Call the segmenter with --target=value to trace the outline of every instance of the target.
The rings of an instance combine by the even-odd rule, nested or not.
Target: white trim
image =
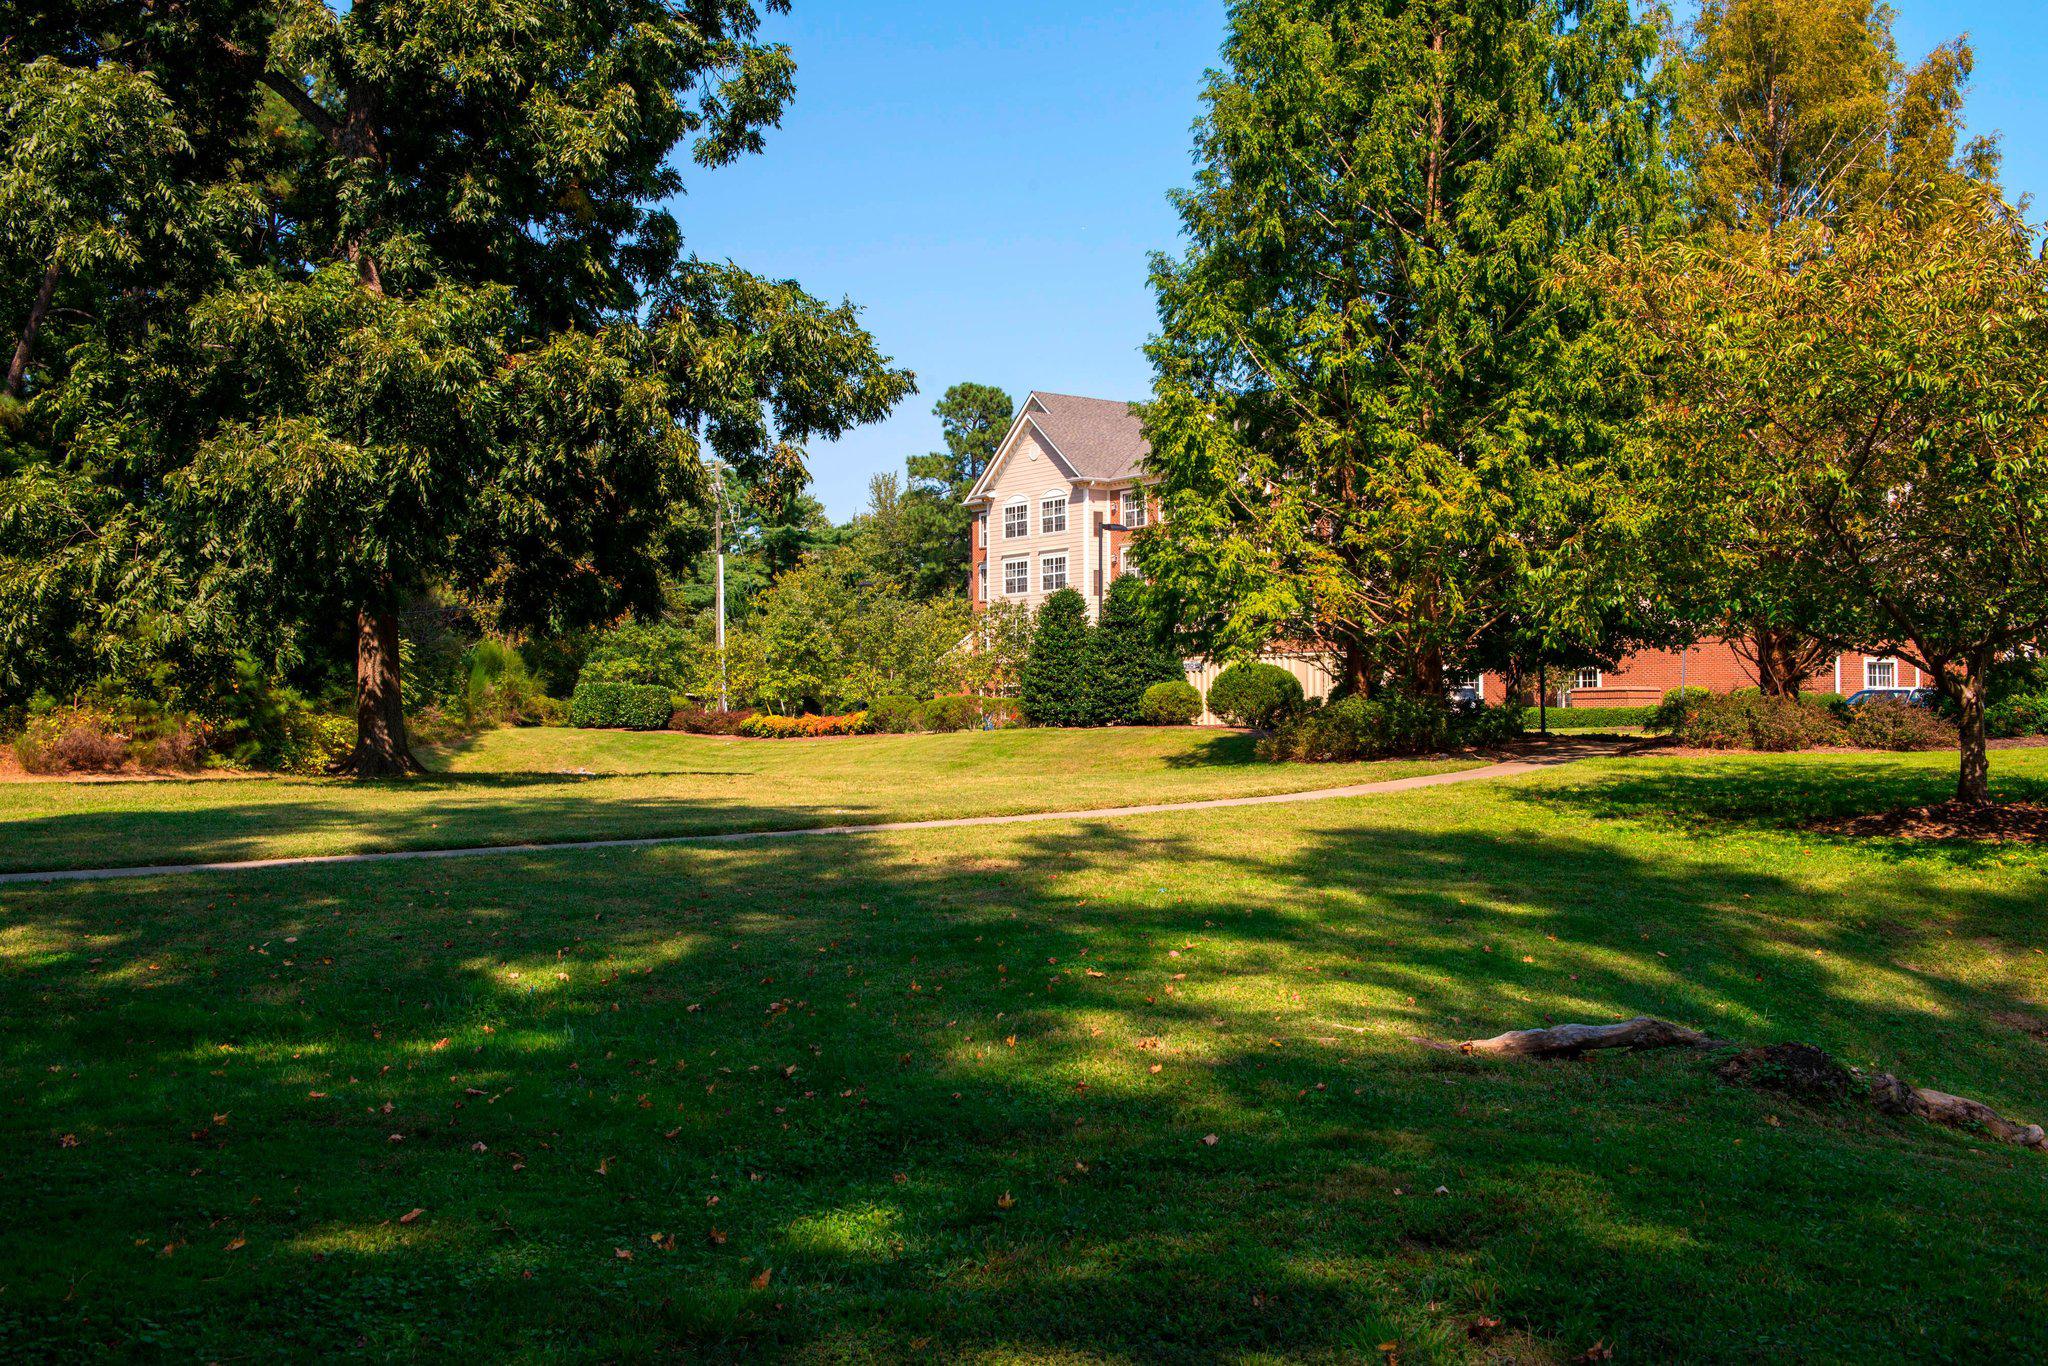
[[[1604,687],[1604,672],[1596,668],[1579,668],[1574,671],[1571,691],[1598,691]],[[1582,681],[1587,674],[1591,674],[1594,681],[1588,685]]]
[[[996,453],[963,502],[969,505],[987,498],[987,490],[994,482],[997,475],[1013,453],[1016,441],[1027,422],[1044,442],[1054,461],[1071,480],[1079,480],[1078,471],[1031,413],[1034,403],[1043,411],[1044,407],[1037,391],[1032,391],[1025,399]]]
[[[1901,675],[1900,662],[1896,657],[1866,657],[1864,663],[1864,689],[1890,690],[1899,688]],[[1881,667],[1888,669],[1890,673],[1890,681],[1883,683],[1874,681],[1873,670]]]
[[[1043,551],[1038,554],[1039,570],[1039,594],[1044,595],[1071,586],[1070,561],[1071,557],[1069,551],[1063,549],[1056,551]],[[1056,559],[1060,562],[1060,582],[1057,586],[1048,584],[1047,563]]]

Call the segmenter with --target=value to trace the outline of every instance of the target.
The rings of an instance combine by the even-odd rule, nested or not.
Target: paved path
[[[1440,786],[1515,777],[1583,759],[1625,752],[1636,744],[1598,741],[1562,741],[1507,761],[1467,770],[1333,788],[1243,797],[1069,811],[576,842],[528,843],[449,849],[395,851],[149,866],[0,873],[0,885],[89,881],[388,862],[461,859],[516,854],[639,849],[681,844],[713,844],[1071,821],[1103,820],[1182,812],[1323,801],[1402,792]]]

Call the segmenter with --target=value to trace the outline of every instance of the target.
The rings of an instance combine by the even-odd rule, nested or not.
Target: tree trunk
[[[402,776],[424,771],[409,749],[401,693],[399,628],[395,613],[359,611],[357,622],[357,690],[356,695],[357,745],[342,770],[360,777]]]
[[[1446,697],[1447,689],[1444,661],[1442,651],[1433,645],[1424,648],[1414,659],[1411,669],[1411,685],[1417,698],[1441,701]]]
[[[54,258],[46,269],[32,305],[30,313],[13,353],[6,380],[6,395],[11,398],[18,398],[24,385],[26,372],[33,350],[35,339],[50,307],[59,278],[59,267]]]
[[[1956,692],[1960,713],[1959,728],[1960,768],[1957,801],[1968,805],[1988,804],[1991,799],[1986,727],[1987,691],[1986,668],[1982,660],[1973,658],[1967,663],[1965,676]]]

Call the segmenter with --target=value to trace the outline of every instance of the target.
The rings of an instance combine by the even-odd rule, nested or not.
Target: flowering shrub
[[[828,736],[847,736],[868,733],[867,714],[863,712],[839,716],[811,716],[789,717],[767,714],[753,716],[741,724],[739,733],[750,738],[769,739],[812,738]]]

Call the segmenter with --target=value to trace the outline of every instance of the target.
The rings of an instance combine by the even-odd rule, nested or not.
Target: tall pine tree
[[[1096,725],[1138,724],[1142,719],[1140,705],[1145,690],[1156,683],[1185,679],[1185,671],[1180,661],[1157,642],[1147,609],[1145,582],[1133,574],[1115,578],[1105,596],[1091,644],[1088,677],[1091,718]]]

